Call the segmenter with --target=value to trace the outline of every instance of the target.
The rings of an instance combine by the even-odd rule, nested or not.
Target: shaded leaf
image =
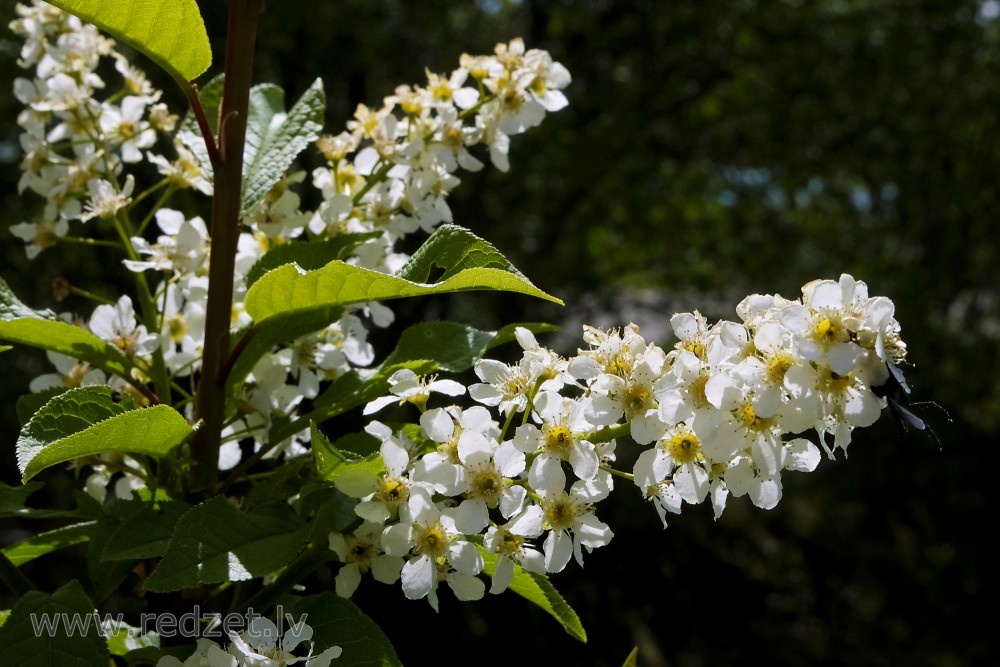
[[[165,555],[145,585],[150,591],[165,592],[207,584],[245,580],[265,575],[285,565],[298,554],[306,540],[308,529],[286,502],[265,503],[248,513],[241,512],[224,497],[218,496],[189,510],[177,523]]]
[[[267,84],[256,86],[250,92],[243,175],[242,206],[241,213],[246,214],[262,201],[274,185],[278,183],[294,160],[307,146],[318,138],[322,130],[326,101],[321,79],[316,79],[287,114],[284,107],[284,91],[278,86]]]
[[[17,460],[25,481],[45,468],[77,458],[108,452],[132,453],[162,456],[179,444],[193,432],[184,417],[169,406],[161,405],[130,411],[112,400],[110,387],[94,386],[70,390],[51,399],[21,431],[17,444]]]
[[[169,542],[178,521],[192,507],[187,503],[177,501],[159,502],[155,507],[147,503],[143,503],[138,510],[123,520],[104,545],[101,560],[135,560],[162,556],[166,553]]]
[[[8,517],[33,518],[49,518],[64,515],[64,511],[39,509],[25,507],[26,499],[45,485],[39,482],[33,482],[16,488],[0,482],[0,518]]]
[[[6,320],[0,319],[0,340],[57,352],[89,363],[93,366],[124,378],[130,378],[132,365],[119,349],[82,328],[61,321],[28,317],[16,319]]]
[[[95,609],[77,581],[72,580],[51,595],[31,590],[16,604],[7,620],[0,629],[0,644],[3,648],[3,664],[25,667],[106,667],[109,663],[107,644],[96,622]],[[66,618],[88,621],[89,626],[76,628],[77,632],[71,632],[63,626],[42,627],[39,622],[61,620]]]
[[[339,666],[364,667],[384,666],[393,667],[402,665],[390,642],[376,623],[362,612],[353,602],[328,592],[300,599],[292,608],[294,618],[308,615],[308,624],[313,628],[314,655],[334,646],[339,646],[342,650],[341,656],[333,663]]]

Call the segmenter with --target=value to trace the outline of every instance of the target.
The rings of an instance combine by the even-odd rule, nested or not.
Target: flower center
[[[487,463],[472,472],[470,484],[470,497],[477,497],[482,499],[489,507],[494,508],[498,506],[501,494],[504,488],[503,477],[493,465]]]
[[[769,381],[774,385],[782,385],[784,377],[787,372],[794,364],[792,357],[786,354],[781,354],[773,356],[768,362],[766,369],[766,374]]]
[[[737,417],[742,424],[749,430],[760,431],[770,428],[772,420],[768,418],[762,418],[756,415],[752,405],[748,403],[737,411]]]
[[[381,480],[380,487],[376,492],[375,497],[385,503],[390,510],[395,510],[402,503],[407,501],[409,496],[408,487],[404,478],[386,477]]]
[[[421,525],[414,524],[415,538],[416,543],[415,552],[421,555],[426,555],[434,559],[442,557],[446,554],[448,543],[447,535],[444,529],[438,521],[433,523]]]
[[[545,520],[552,530],[565,530],[571,528],[580,511],[579,503],[565,492],[561,492],[552,498],[543,501],[542,506],[544,512]]]
[[[546,450],[561,458],[567,458],[574,444],[574,439],[571,430],[565,425],[559,425],[547,425],[543,428],[545,437],[545,446]]]
[[[692,432],[685,428],[678,428],[666,444],[666,448],[673,460],[678,464],[692,463],[697,459],[700,453],[701,445],[699,438]]]

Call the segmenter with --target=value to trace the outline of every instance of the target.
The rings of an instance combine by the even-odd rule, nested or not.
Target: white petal
[[[484,501],[476,499],[467,499],[462,502],[455,511],[454,519],[457,530],[462,533],[468,535],[473,535],[481,533],[489,523],[489,518],[488,509]]]
[[[345,598],[350,598],[360,584],[361,578],[361,574],[357,565],[353,563],[342,566],[335,579],[335,589],[338,596]]]
[[[570,461],[574,473],[580,480],[592,480],[597,474],[599,466],[599,460],[594,445],[586,441],[578,441],[574,447],[570,450]]]
[[[448,551],[448,561],[457,571],[467,575],[475,575],[482,571],[483,565],[483,560],[482,556],[474,544],[463,540],[452,543]]]
[[[777,505],[781,498],[782,494],[782,489],[780,479],[776,477],[771,479],[762,478],[756,483],[751,485],[749,492],[750,497],[755,506],[766,510],[771,509]]]
[[[392,584],[399,580],[401,572],[404,562],[402,558],[385,555],[381,555],[376,557],[372,563],[371,572],[374,578],[381,583]]]
[[[491,594],[498,594],[507,589],[514,575],[514,563],[508,556],[500,556],[497,562],[493,576],[490,591]]]
[[[572,539],[565,531],[551,531],[546,539],[544,543],[545,567],[547,572],[559,572],[563,570],[568,562],[573,553],[573,546]]]
[[[447,577],[447,582],[457,599],[464,601],[472,601],[482,599],[485,591],[485,585],[483,581],[477,577],[458,573],[452,573]]]
[[[425,555],[407,562],[403,567],[401,573],[401,581],[404,594],[408,599],[419,599],[425,597],[436,584],[436,568],[429,557]]]
[[[786,469],[804,472],[811,472],[816,468],[821,458],[821,454],[819,448],[809,440],[802,438],[798,438],[785,444],[785,448],[788,454],[785,466]]]

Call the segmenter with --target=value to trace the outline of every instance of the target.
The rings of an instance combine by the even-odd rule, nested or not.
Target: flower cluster
[[[775,295],[751,295],[736,307],[740,321],[709,324],[698,312],[675,314],[670,322],[679,341],[669,350],[644,339],[634,325],[613,332],[584,327],[585,349],[568,359],[540,345],[526,328],[516,330],[523,357],[515,364],[480,359],[472,386],[400,370],[389,378],[390,395],[370,401],[363,414],[374,414],[394,403],[414,405],[420,421],[400,430],[374,420],[365,429],[378,443],[382,472],[360,469],[350,489],[356,498],[354,529],[329,535],[329,546],[343,564],[335,580],[338,594],[350,597],[366,573],[385,583],[401,582],[405,596],[438,605],[437,588],[443,581],[463,601],[485,595],[484,571],[490,569],[492,593],[505,591],[519,570],[553,574],[613,538],[594,510],[621,478],[635,484],[666,524],[666,515],[709,499],[718,518],[731,494],[768,510],[780,502],[782,471],[813,471],[825,451],[847,450],[853,429],[874,423],[886,401],[873,391],[906,356],[890,299],[869,296],[865,284],[847,276],[807,284],[794,302]],[[211,241],[206,221],[167,207],[172,194],[185,187],[212,194],[211,166],[199,163],[198,135],[174,131],[178,121],[159,101],[161,94],[92,27],[38,0],[22,6],[11,28],[26,40],[18,63],[32,74],[15,82],[25,155],[20,189],[45,198],[40,218],[13,226],[31,258],[60,241],[115,247],[136,279],[137,303],[128,296],[96,307],[88,322],[65,315],[122,352],[134,368],[132,377],[117,378],[68,357],[49,355],[57,372],[36,378],[32,391],[106,384],[138,405],[149,399],[146,382],[183,397],[172,404],[192,418],[203,348]],[[509,170],[509,140],[565,106],[570,74],[547,53],[515,39],[484,56],[463,55],[450,75],[427,72],[427,85],[400,86],[376,110],[360,104],[344,132],[316,142],[326,164],[310,174],[322,202],[312,211],[301,206],[306,172],[290,172],[243,218],[236,252],[231,328],[237,334],[252,324],[242,305],[254,267],[269,249],[293,241],[338,241],[346,249],[342,259],[359,267],[394,274],[406,263],[397,241],[452,220],[447,195],[459,184],[458,169],[480,170],[486,158],[501,171]],[[303,424],[302,408],[332,381],[375,360],[367,327],[391,324],[393,312],[376,302],[345,309],[337,321],[263,354],[238,389],[223,429],[220,468],[234,468],[251,449],[263,457],[308,452],[309,429],[272,443],[274,424]],[[111,482],[120,497],[145,484],[147,471],[134,459],[116,453],[93,463],[87,490],[103,501]],[[292,644],[254,644],[235,636],[230,654],[205,644],[192,659],[224,664],[295,661]],[[630,470],[615,468],[617,443],[624,437],[642,448]],[[106,84],[96,71],[104,58],[112,59],[122,86],[98,100]],[[434,394],[457,397],[467,394],[477,405],[429,407]],[[162,179],[147,188],[138,181],[156,168]],[[90,236],[70,237],[70,223],[83,227]],[[160,143],[175,159],[152,152]],[[326,652],[309,664],[325,664]]]
[[[358,250],[357,264],[389,273],[400,268],[407,257],[394,250],[395,241],[418,230],[429,232],[440,223],[453,220],[446,195],[461,182],[455,175],[459,168],[478,172],[484,165],[470,150],[484,143],[494,166],[507,172],[510,137],[539,124],[547,111],[557,111],[568,104],[561,90],[571,82],[568,71],[543,50],[526,50],[521,38],[497,45],[494,56],[462,56],[460,67],[447,76],[427,71],[427,86],[399,86],[378,110],[359,104],[346,132],[320,139],[319,148],[330,164],[313,172],[313,184],[323,192],[324,201],[308,225],[313,234],[380,233],[379,237]]]
[[[18,5],[19,18],[10,24],[13,31],[25,39],[18,64],[32,73],[32,77],[15,79],[14,94],[25,107],[18,117],[24,154],[19,192],[32,191],[46,200],[39,219],[15,225],[11,231],[25,242],[29,258],[68,236],[72,221],[109,220],[130,204],[135,182],[131,175],[123,177],[124,166],[144,160],[143,151],[155,145],[158,134],[172,132],[177,120],[159,101],[161,93],[114,48],[114,44],[94,27],[47,4],[37,3],[30,6]],[[107,86],[96,70],[103,57],[113,58],[116,71],[121,76],[121,88],[100,102],[96,94]]]
[[[161,95],[95,28],[39,0],[21,6],[11,28],[25,40],[19,64],[34,76],[16,80],[15,94],[26,107],[19,117],[25,154],[20,188],[46,198],[41,218],[13,226],[32,258],[59,241],[113,246],[124,241],[125,267],[137,275],[139,301],[123,295],[116,303],[99,306],[87,323],[66,314],[123,351],[136,366],[139,383],[150,379],[159,365],[179,390],[193,395],[200,369],[204,337],[211,241],[207,222],[168,207],[172,194],[185,187],[212,194],[211,165],[198,162],[200,136],[186,131],[158,100]],[[346,262],[391,274],[409,257],[395,248],[397,240],[415,231],[430,232],[440,223],[452,220],[446,197],[458,183],[457,169],[478,170],[485,165],[475,155],[477,144],[499,169],[508,170],[509,137],[540,123],[545,114],[568,104],[560,89],[569,84],[570,74],[545,51],[526,50],[520,38],[497,46],[494,55],[462,56],[461,65],[448,76],[427,72],[427,86],[399,86],[377,110],[360,105],[345,132],[316,142],[328,165],[313,171],[311,183],[322,195],[317,210],[304,210],[298,188],[307,187],[305,172],[289,173],[242,221],[235,264],[232,327],[235,332],[252,324],[243,307],[249,272],[268,250],[289,241],[348,239]],[[347,309],[336,322],[271,351],[255,365],[237,399],[239,415],[226,426],[221,463],[223,470],[236,466],[242,455],[241,443],[251,440],[254,451],[266,448],[269,456],[307,451],[308,429],[278,443],[268,441],[274,421],[294,416],[302,402],[316,397],[325,385],[353,368],[371,365],[375,353],[368,341],[368,325],[388,326],[393,312],[377,302]],[[130,387],[72,359],[49,355],[57,370],[34,381],[32,390],[109,383],[117,390],[132,391]],[[107,85],[96,73],[101,62],[110,58],[122,79],[120,89],[97,100]],[[139,182],[146,161],[162,176],[160,181],[145,189]],[[92,222],[80,236],[70,236],[70,222]],[[93,488],[110,474],[98,464]],[[160,144],[174,159],[152,151]],[[147,400],[137,393],[132,397],[141,405]],[[194,404],[186,400],[189,418]]]
[[[838,281],[818,280],[803,287],[801,300],[791,301],[775,295],[751,295],[736,307],[742,322],[721,321],[711,326],[698,312],[674,314],[671,323],[678,341],[667,351],[644,339],[634,325],[619,331],[583,330],[589,347],[568,360],[539,345],[528,329],[516,330],[523,356],[515,365],[481,359],[474,368],[480,381],[467,389],[479,406],[463,408],[456,405],[426,409],[431,384],[420,400],[419,434],[409,437],[375,421],[366,430],[380,440],[385,470],[354,509],[362,523],[353,533],[331,535],[330,545],[345,564],[337,578],[337,593],[350,595],[368,570],[382,583],[400,580],[407,598],[427,598],[437,608],[436,586],[444,580],[461,600],[483,596],[484,553],[495,559],[491,593],[506,589],[517,567],[537,573],[561,571],[573,556],[582,566],[583,552],[608,544],[614,534],[595,514],[595,505],[610,494],[615,477],[630,479],[655,508],[666,527],[666,514],[710,499],[717,519],[723,513],[728,495],[748,496],[758,508],[772,509],[780,499],[782,471],[813,471],[821,458],[820,448],[804,435],[810,431],[832,458],[836,449],[846,451],[854,428],[872,425],[886,403],[871,390],[889,380],[889,364],[902,362],[906,352],[889,298],[869,297],[866,284],[844,274]],[[616,440],[627,437],[642,448],[630,472],[614,468]],[[407,371],[393,382],[404,402],[420,381]],[[374,400],[370,413],[394,400]],[[446,395],[459,393],[448,385]]]

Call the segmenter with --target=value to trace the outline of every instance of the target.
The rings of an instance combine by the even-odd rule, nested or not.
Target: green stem
[[[630,435],[630,423],[624,423],[600,429],[588,435],[585,439],[593,444],[597,444],[607,442]]]
[[[202,372],[197,399],[197,415],[204,423],[192,442],[192,452],[195,463],[192,469],[191,488],[197,492],[214,486],[218,473],[218,459],[226,400],[223,370],[229,353],[235,258],[239,233],[243,161],[254,50],[258,19],[263,7],[263,0],[230,0],[225,69],[225,86],[220,109],[219,137],[212,214],[210,268]]]
[[[634,481],[634,477],[632,474],[621,471],[618,470],[606,465],[600,465],[599,468],[601,470],[609,473],[615,476],[621,477],[630,481]]]
[[[69,287],[69,292],[72,294],[83,297],[101,304],[115,306],[115,301],[78,287],[71,285]]]
[[[119,244],[112,241],[94,239],[83,237],[78,237],[66,236],[64,237],[59,237],[57,242],[62,242],[82,245],[118,248]]]
[[[161,181],[147,189],[132,199],[132,201],[124,208],[127,210],[131,210],[142,201],[157,191],[167,186],[170,182],[168,178],[161,179]],[[140,227],[140,234],[141,232],[141,225]]]
[[[137,235],[142,235],[150,223],[154,218],[157,211],[161,209],[163,206],[176,191],[178,189],[171,184],[156,202],[148,213],[141,222],[137,231]],[[150,192],[153,190],[148,190],[145,192]]]

